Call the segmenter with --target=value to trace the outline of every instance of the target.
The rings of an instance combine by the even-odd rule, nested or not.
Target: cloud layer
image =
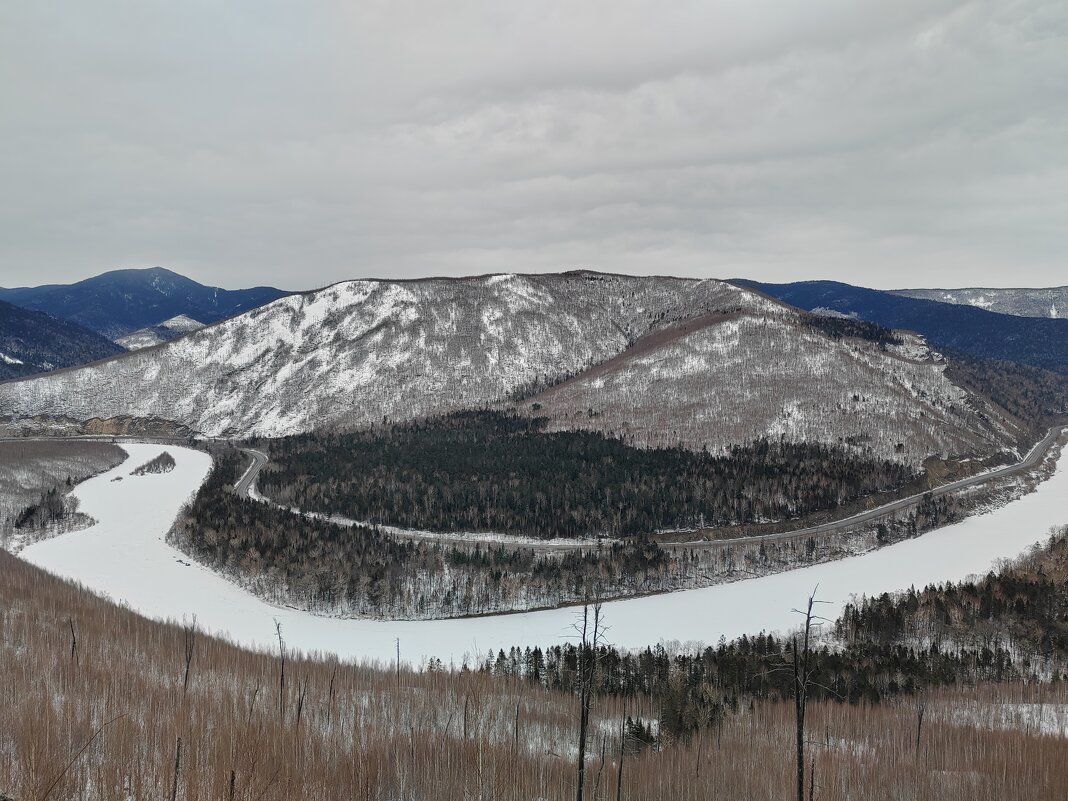
[[[73,280],[111,267],[164,265],[227,287],[265,282],[296,289],[352,277],[555,270],[580,267],[629,272],[793,280],[828,277],[875,286],[1068,284],[1064,245],[1068,219],[1068,6],[1064,2],[911,0],[650,3],[631,0],[505,4],[495,2],[167,3],[132,1],[84,4],[18,3],[0,9],[0,220],[0,285]]]

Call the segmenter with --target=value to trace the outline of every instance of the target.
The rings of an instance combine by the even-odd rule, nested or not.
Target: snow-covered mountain
[[[912,465],[919,465],[927,456],[995,452],[1020,433],[985,401],[970,394],[944,377],[945,362],[917,335],[898,331],[901,344],[884,346],[857,338],[832,339],[794,315],[741,315],[714,316],[651,335],[617,358],[524,400],[516,410],[549,417],[554,430],[582,428],[624,434],[637,444],[656,446],[699,444],[715,450],[759,437],[846,444]]]
[[[274,436],[338,425],[365,425],[472,407],[542,404],[558,426],[605,426],[640,434],[643,441],[669,440],[695,446],[747,441],[764,434],[838,442],[852,436],[890,458],[916,462],[928,453],[986,451],[1009,442],[1012,434],[994,422],[977,424],[972,408],[981,403],[944,378],[943,366],[915,341],[907,354],[854,338],[836,340],[805,323],[802,313],[747,289],[719,281],[572,273],[410,281],[351,281],[311,293],[288,297],[151,349],[33,380],[0,384],[0,414],[90,417],[162,417],[210,435]]]
[[[136,350],[160,344],[204,327],[204,324],[186,315],[181,314],[164,321],[156,325],[140,329],[122,337],[117,338],[115,342],[130,351]]]
[[[1068,318],[1068,286],[1047,288],[971,288],[949,289],[905,289],[892,291],[897,295],[963,305],[969,305],[999,313],[1030,317]]]

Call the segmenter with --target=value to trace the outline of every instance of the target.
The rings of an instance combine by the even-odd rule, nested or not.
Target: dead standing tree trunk
[[[71,661],[76,664],[77,662],[77,639],[75,629],[72,618],[68,618],[68,621],[71,634]]]
[[[800,646],[796,635],[792,640],[792,661],[795,707],[796,739],[796,801],[805,801],[805,765],[804,761],[805,735],[805,721],[809,691],[812,686],[816,668],[811,649],[811,639],[814,617],[813,610],[818,586],[808,598],[805,610],[794,610],[805,616]],[[814,776],[810,776],[810,801],[814,790]],[[810,772],[815,772],[813,764]]]
[[[280,622],[276,621],[276,632],[279,645],[279,718],[280,722],[284,722],[284,704],[285,682],[285,654],[284,641]]]
[[[584,605],[580,632],[581,636],[578,658],[579,687],[580,699],[579,734],[577,766],[576,801],[583,801],[585,772],[586,745],[597,655],[597,650],[602,632],[600,603],[594,604],[593,611],[592,631],[590,630],[589,603]]]
[[[190,624],[183,627],[184,667],[183,690],[183,697],[187,693],[190,675],[191,662],[195,651],[196,639],[196,616],[194,615]]]

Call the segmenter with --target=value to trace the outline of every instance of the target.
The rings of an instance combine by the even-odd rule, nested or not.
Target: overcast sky
[[[589,269],[783,281],[828,277],[876,287],[1068,284],[1068,2],[938,0],[727,2],[460,2],[234,2],[33,2],[0,6],[0,285],[72,281],[115,267],[167,266],[202,281],[229,287],[266,283],[296,290],[352,277]]]

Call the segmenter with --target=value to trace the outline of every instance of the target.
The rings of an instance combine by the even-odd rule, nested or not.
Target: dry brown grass
[[[19,801],[50,799],[169,799],[173,788],[177,739],[182,740],[177,799],[564,799],[573,797],[577,699],[481,674],[417,672],[290,655],[281,692],[278,655],[249,652],[217,639],[197,636],[187,692],[183,687],[185,630],[180,626],[151,622],[0,552],[0,791]],[[983,726],[990,705],[1021,700],[1068,703],[1068,688],[1049,684],[1041,687],[986,687],[931,696],[918,751],[914,701],[877,707],[812,704],[809,731],[818,799],[1062,799],[1068,796],[1068,739]],[[790,703],[743,703],[741,711],[688,742],[673,742],[626,757],[622,796],[629,799],[788,798],[792,780]],[[586,798],[614,799],[621,699],[595,699]],[[655,705],[647,698],[627,701],[628,714],[656,717]],[[63,768],[106,722],[110,721],[63,775]]]

